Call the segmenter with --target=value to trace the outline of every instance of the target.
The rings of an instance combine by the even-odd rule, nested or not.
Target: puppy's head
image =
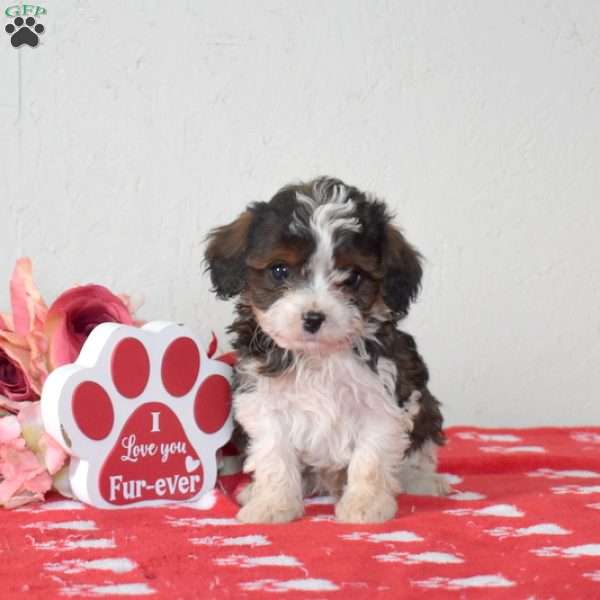
[[[218,297],[225,299],[240,295],[242,303],[250,306],[261,329],[282,348],[295,351],[327,353],[350,347],[360,338],[369,337],[380,322],[402,318],[418,294],[422,272],[419,254],[390,222],[391,218],[383,203],[336,179],[322,178],[306,184],[293,185],[283,188],[270,201],[253,204],[233,222],[209,232],[206,259],[214,289]]]

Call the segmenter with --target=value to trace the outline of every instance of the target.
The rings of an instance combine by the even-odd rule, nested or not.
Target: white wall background
[[[7,283],[15,258],[25,254],[33,257],[37,280],[48,301],[72,283],[96,282],[145,296],[144,317],[209,323],[222,332],[231,318],[232,306],[212,299],[202,268],[202,240],[208,229],[233,218],[250,200],[265,199],[287,181],[328,173],[380,194],[397,210],[399,223],[428,259],[423,293],[405,327],[415,334],[431,369],[433,391],[444,401],[448,423],[512,426],[600,423],[600,4],[596,0],[530,1],[256,1],[53,1],[40,3],[48,9],[42,45],[14,50],[0,28],[0,284],[0,306],[8,305]]]

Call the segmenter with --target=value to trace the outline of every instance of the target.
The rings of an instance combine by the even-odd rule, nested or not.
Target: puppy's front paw
[[[350,523],[366,523],[383,522],[391,519],[395,516],[397,509],[397,503],[396,499],[393,495],[382,492],[376,495],[363,492],[353,492],[349,490],[342,497],[335,508],[335,513],[338,520]]]
[[[259,496],[252,496],[238,512],[237,515],[238,520],[247,523],[280,523],[292,521],[302,516],[303,512],[303,504],[300,502],[283,498],[262,498]]]

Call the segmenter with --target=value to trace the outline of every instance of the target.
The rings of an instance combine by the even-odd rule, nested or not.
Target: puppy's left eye
[[[344,280],[343,285],[349,288],[354,289],[360,284],[362,278],[360,273],[356,270],[352,270],[346,279]]]
[[[280,263],[274,265],[270,268],[272,276],[275,280],[279,282],[288,278],[289,272],[288,267],[284,264]]]

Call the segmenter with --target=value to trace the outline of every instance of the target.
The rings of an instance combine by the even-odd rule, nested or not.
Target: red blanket
[[[58,497],[44,504],[0,514],[0,598],[139,597],[182,598],[316,598],[457,598],[508,599],[600,598],[600,428],[505,430],[454,428],[448,431],[449,443],[441,454],[440,470],[445,473],[456,491],[448,498],[400,497],[397,518],[385,524],[362,526],[335,523],[329,498],[308,500],[305,518],[292,524],[262,526],[238,524],[234,518],[237,508],[227,491],[236,483],[235,477],[223,478],[220,490],[205,500],[209,508],[191,507],[100,511]]]

